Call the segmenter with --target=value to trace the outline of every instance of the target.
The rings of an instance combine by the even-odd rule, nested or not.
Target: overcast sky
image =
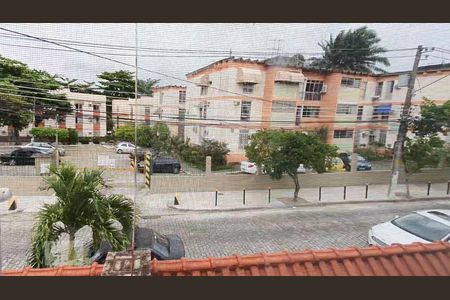
[[[329,38],[330,34],[336,35],[341,30],[353,29],[365,25],[377,32],[381,39],[381,45],[387,49],[412,48],[420,44],[427,47],[439,47],[450,50],[450,24],[394,24],[390,23],[372,24],[327,23],[291,24],[253,23],[239,24],[231,23],[223,24],[216,23],[162,24],[138,24],[138,47],[158,49],[141,51],[142,55],[186,56],[184,57],[140,57],[138,63],[141,67],[184,80],[187,73],[227,56],[223,52],[213,56],[203,51],[230,51],[235,56],[240,56],[241,52],[258,52],[259,57],[250,58],[262,58],[262,54],[304,53],[321,52],[318,42]],[[67,77],[91,81],[95,81],[97,75],[104,71],[108,71],[131,68],[82,53],[47,50],[16,46],[19,45],[63,49],[58,46],[38,41],[31,41],[4,36],[11,34],[0,30],[0,55],[22,61],[33,68],[45,70],[53,74],[61,74]],[[57,23],[47,24],[18,24],[0,24],[1,27],[40,37],[101,44],[135,46],[135,24],[84,24]],[[407,70],[412,66],[414,51],[386,52],[391,62],[391,67],[385,68],[389,71]],[[140,71],[139,78],[150,78],[161,79],[161,84],[187,84],[181,81],[145,71]],[[74,47],[88,51],[132,55],[134,51],[74,45]],[[429,54],[440,58],[430,57],[420,63],[423,65],[450,62],[450,54],[435,52]],[[134,64],[134,56],[107,56],[127,63]]]

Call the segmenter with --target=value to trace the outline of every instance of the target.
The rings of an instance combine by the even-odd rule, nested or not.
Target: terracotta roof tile
[[[450,243],[439,242],[428,244],[395,245],[387,247],[378,247],[335,249],[294,252],[266,253],[246,255],[237,254],[229,257],[198,259],[189,259],[183,258],[179,260],[164,261],[152,260],[151,265],[152,276],[407,276],[416,275],[420,276],[427,275],[431,276],[440,275],[450,276]],[[94,264],[91,266],[63,266],[55,268],[41,269],[26,268],[21,270],[3,271],[3,275],[16,276],[101,276],[103,265]]]
[[[95,263],[90,266],[61,266],[53,268],[34,269],[30,267],[20,270],[15,270],[3,271],[1,275],[10,276],[101,276],[103,269],[103,265]]]
[[[168,261],[152,260],[152,276],[171,275],[192,276],[190,275],[213,276],[231,275],[242,276],[257,276],[261,275],[272,276],[397,276],[450,275],[450,244],[442,242],[427,244],[395,245],[387,247],[374,246],[365,248],[355,248],[320,250],[297,252],[266,253],[247,255],[236,255],[228,257],[201,259],[187,259]]]

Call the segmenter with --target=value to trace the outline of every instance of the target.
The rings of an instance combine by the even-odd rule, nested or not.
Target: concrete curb
[[[313,207],[326,206],[346,204],[354,204],[377,203],[392,203],[415,202],[425,201],[440,200],[450,200],[450,195],[445,197],[433,197],[423,198],[403,199],[399,199],[391,200],[387,199],[383,200],[377,200],[345,201],[327,202],[305,203],[294,204],[290,205],[284,204],[284,207],[280,206],[276,207],[275,206],[259,207],[250,207],[228,208],[214,208],[210,209],[204,208],[200,209],[182,208],[172,204],[167,204],[167,208],[183,211],[213,212],[216,211],[218,212],[235,211],[256,210],[267,209],[297,208],[306,207]]]

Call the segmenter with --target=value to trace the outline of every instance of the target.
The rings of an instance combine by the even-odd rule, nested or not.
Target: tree
[[[138,79],[138,93],[146,95],[153,95],[153,89],[159,81],[160,80],[156,80],[148,78],[149,79],[144,80],[140,79],[139,81]]]
[[[63,120],[66,114],[70,113],[72,109],[64,94],[56,93],[62,87],[61,83],[56,80],[55,77],[44,71],[30,69],[26,64],[0,56],[0,99],[2,111],[0,111],[0,124],[13,127],[13,136],[18,143],[19,131],[27,127],[30,121],[30,116],[35,115],[35,125],[37,125],[45,119],[54,118],[59,115],[59,121]],[[10,113],[12,109],[15,113]]]
[[[300,132],[279,130],[266,130],[257,132],[251,136],[250,143],[246,148],[246,155],[248,159],[256,163],[261,169],[262,165],[272,179],[280,180],[285,173],[293,179],[295,186],[294,197],[294,201],[297,201],[300,188],[300,184],[297,174],[297,170],[300,164],[303,164],[305,168],[311,168],[321,174],[331,167],[331,159],[337,156],[337,146],[326,144],[318,135],[314,134],[309,135]]]
[[[129,245],[132,232],[134,208],[130,200],[121,195],[110,195],[106,196],[101,193],[101,188],[105,186],[101,171],[97,170],[78,170],[73,166],[64,164],[57,169],[54,165],[50,169],[50,176],[46,179],[47,189],[54,189],[57,200],[55,204],[45,204],[37,217],[32,239],[31,249],[27,263],[33,267],[48,267],[49,263],[46,250],[48,245],[60,239],[62,234],[69,234],[69,261],[73,263],[76,259],[75,244],[75,233],[86,225],[92,229],[92,238],[94,249],[98,250],[102,241],[108,241],[116,252],[126,249]],[[117,222],[122,228],[118,229]]]
[[[442,105],[437,105],[431,100],[427,98],[424,98],[425,102],[421,108],[421,116],[411,121],[410,126],[412,130],[416,135],[423,136],[432,134],[440,132],[445,134],[450,128],[450,100],[446,102]]]
[[[134,124],[131,124],[124,126],[119,127],[116,131],[115,135],[119,140],[135,143],[139,146],[151,148],[160,152],[171,152],[171,146],[170,131],[167,125],[163,123],[157,123],[151,126],[149,125],[139,125],[137,128],[137,141],[135,141],[135,129]]]
[[[386,72],[377,66],[378,63],[386,66],[390,65],[389,60],[381,55],[387,51],[383,48],[378,46],[380,40],[375,31],[367,28],[366,25],[355,30],[341,31],[334,39],[331,34],[329,41],[320,42],[319,45],[325,53],[323,54],[322,58],[316,58],[312,59],[311,66],[315,67],[340,70],[341,71],[374,72]]]
[[[201,145],[200,149],[205,159],[202,161],[205,161],[206,157],[207,156],[211,156],[211,162],[214,167],[226,165],[226,156],[230,151],[228,148],[226,143],[210,139],[203,139]]]
[[[407,197],[410,197],[409,179],[412,174],[418,172],[425,167],[434,167],[438,165],[442,158],[447,156],[447,151],[444,147],[444,141],[439,138],[436,134],[429,136],[420,136],[416,138],[407,138],[403,151],[402,160],[404,166]]]

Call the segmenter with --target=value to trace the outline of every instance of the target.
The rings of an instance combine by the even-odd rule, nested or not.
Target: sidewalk
[[[346,191],[346,197],[344,201],[344,187],[323,187],[320,202],[319,200],[319,188],[305,188],[300,190],[298,202],[292,202],[294,189],[275,189],[270,191],[270,203],[268,190],[249,190],[245,192],[245,204],[243,200],[243,191],[219,191],[217,198],[217,206],[215,199],[215,192],[180,192],[179,205],[174,205],[175,193],[165,193],[153,194],[145,188],[140,188],[136,194],[136,202],[139,214],[145,216],[181,212],[186,210],[201,211],[254,209],[263,208],[275,208],[332,203],[391,201],[387,197],[388,185],[369,185],[367,198],[365,197],[366,186],[347,186]],[[412,197],[408,199],[401,195],[405,190],[405,185],[399,185],[396,200],[411,200],[423,198],[450,198],[447,194],[447,183],[432,183],[428,197],[427,194],[427,184],[410,184],[410,190]],[[54,196],[17,196],[17,202],[18,210],[24,212],[38,212],[44,203],[52,203],[56,200]],[[113,188],[108,193],[120,193],[134,200],[134,188]],[[0,214],[8,213],[5,203],[1,203]]]

